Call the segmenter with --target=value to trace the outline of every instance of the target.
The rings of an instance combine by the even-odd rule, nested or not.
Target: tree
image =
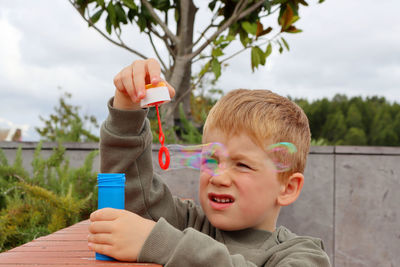
[[[373,145],[377,145],[381,146],[386,145],[392,146],[398,144],[398,136],[395,131],[395,129],[391,115],[388,107],[382,107],[376,114],[372,122],[371,131],[371,142]]]
[[[344,115],[340,109],[339,109],[335,111],[337,112],[328,115],[327,120],[324,125],[322,131],[323,137],[324,137],[329,141],[333,143],[336,143],[342,140],[343,140],[344,136],[346,133],[347,128],[346,127]]]
[[[351,127],[345,136],[342,144],[345,145],[352,145],[363,146],[367,145],[367,138],[365,133],[362,129],[355,127]]]
[[[65,92],[64,95],[59,98],[59,106],[54,108],[55,114],[51,114],[47,120],[40,115],[40,120],[46,124],[43,128],[35,127],[35,130],[40,134],[42,140],[47,141],[74,142],[82,142],[91,141],[96,142],[99,140],[98,136],[92,134],[90,130],[90,125],[98,128],[99,126],[95,117],[86,115],[82,118],[79,113],[80,107],[71,105],[66,102],[66,99],[71,98],[71,94]]]
[[[351,103],[349,108],[348,108],[346,121],[347,125],[348,128],[355,127],[361,129],[363,128],[362,115],[357,106],[354,102],[352,105]]]
[[[202,30],[195,28],[195,20],[198,9],[192,0],[179,1],[174,0],[68,0],[76,9],[88,24],[108,40],[118,46],[124,48],[141,58],[147,58],[148,56],[125,43],[122,37],[123,26],[130,23],[137,26],[136,30],[148,37],[149,46],[153,48],[155,55],[161,63],[163,73],[166,78],[176,90],[176,98],[168,104],[162,106],[163,120],[167,127],[172,128],[174,122],[173,118],[179,119],[179,103],[183,102],[184,113],[190,115],[190,97],[193,86],[191,86],[192,64],[199,61],[203,66],[198,75],[193,75],[200,79],[208,72],[212,72],[217,79],[221,74],[221,65],[236,55],[246,50],[251,50],[251,67],[253,71],[260,65],[264,65],[273,48],[277,47],[281,54],[284,49],[289,50],[288,42],[284,39],[283,34],[302,32],[293,24],[299,20],[299,11],[300,5],[307,6],[307,2],[302,0],[213,0],[208,2],[208,8],[211,13],[209,19],[210,23]],[[226,48],[238,38],[242,45],[241,49],[228,55]],[[275,30],[266,24],[266,18],[276,14],[278,18]],[[161,40],[169,55],[161,55],[160,48],[155,45],[155,39]],[[96,23],[102,18],[105,22],[105,30],[100,29]],[[319,0],[320,4],[325,0]]]

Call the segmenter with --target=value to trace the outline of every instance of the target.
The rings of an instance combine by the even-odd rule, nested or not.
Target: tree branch
[[[239,14],[239,16],[238,20],[239,20],[245,17],[258,8],[265,2],[263,1],[259,1],[257,2],[250,7],[244,11],[242,12],[244,13]]]
[[[236,6],[234,11],[231,17],[209,38],[195,51],[187,56],[189,60],[190,60],[200,53],[214,40],[224,31],[235,22],[246,16],[261,6],[264,2],[264,0],[260,0],[255,3],[247,9],[243,10],[247,1],[243,0],[241,0]]]
[[[151,15],[157,22],[162,28],[166,34],[173,42],[173,43],[178,44],[180,41],[176,35],[172,33],[168,27],[168,25],[163,22],[159,17],[151,5],[147,0],[141,0],[141,1],[149,11]]]
[[[213,24],[213,23],[215,20],[215,18],[213,18],[210,23],[200,35],[198,39],[193,43],[191,48],[192,48],[197,45],[197,43],[201,41],[201,40],[205,35],[208,30],[213,27],[217,27],[218,26]]]
[[[241,49],[220,61],[221,64],[229,60],[239,54],[243,52],[249,48],[250,48],[254,45],[247,45]],[[260,42],[256,44],[259,46],[261,46],[265,44],[273,42],[274,40],[275,39],[281,35],[281,32],[279,32],[272,37],[272,38],[265,40],[266,39],[260,40],[259,38],[259,41],[263,41],[265,42]]]
[[[94,25],[89,16],[89,19],[86,18],[83,13],[79,12],[78,8],[74,5],[73,0],[68,0],[71,4],[78,12],[85,21],[98,32],[105,38],[109,41],[116,45],[125,49],[132,53],[133,53],[140,57],[144,59],[148,58],[148,57],[137,51],[127,46],[122,42],[123,43],[118,43],[118,42],[109,37],[103,32]],[[118,35],[117,37],[119,38]]]
[[[174,59],[175,57],[176,56],[174,52],[171,48],[169,43],[168,42],[169,40],[167,36],[165,35],[161,36],[160,33],[159,33],[155,30],[151,28],[147,29],[156,36],[163,41],[170,54]]]
[[[158,59],[162,66],[162,70],[161,70],[164,75],[165,75],[165,72],[166,66],[158,52],[155,46],[150,32],[147,32],[147,33],[149,37],[150,42],[155,53]]]

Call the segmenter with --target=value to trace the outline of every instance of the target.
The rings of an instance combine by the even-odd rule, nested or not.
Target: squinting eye
[[[239,162],[239,163],[236,164],[236,166],[242,168],[251,169],[248,165],[244,164]]]

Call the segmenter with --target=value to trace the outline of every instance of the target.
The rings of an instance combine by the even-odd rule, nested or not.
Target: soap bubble
[[[292,159],[291,155],[298,151],[295,145],[291,143],[287,142],[280,142],[275,144],[270,145],[267,149],[268,156],[269,158],[273,163],[278,173],[279,172],[284,172],[290,170],[292,166]]]
[[[229,155],[225,146],[220,143],[215,142],[199,145],[168,145],[167,147],[170,152],[171,160],[169,169],[171,170],[189,168],[203,171],[213,176],[219,176],[227,167],[226,162],[229,162]],[[268,158],[273,164],[277,172],[284,172],[290,170],[292,166],[291,155],[297,151],[296,147],[292,143],[286,142],[281,142],[269,146],[267,149]]]
[[[174,169],[189,168],[204,171],[213,176],[219,175],[220,166],[217,158],[227,157],[227,152],[225,147],[220,143],[215,142],[199,145],[187,146],[189,145],[169,145],[167,146],[170,151],[171,158],[170,169]]]

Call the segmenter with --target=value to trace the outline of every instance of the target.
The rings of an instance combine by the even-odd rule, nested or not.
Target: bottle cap
[[[164,82],[160,82],[156,85],[154,85],[150,84],[146,85],[146,97],[141,100],[140,104],[142,108],[151,107],[149,106],[159,105],[163,103],[167,102],[171,100],[168,89],[165,83]]]

